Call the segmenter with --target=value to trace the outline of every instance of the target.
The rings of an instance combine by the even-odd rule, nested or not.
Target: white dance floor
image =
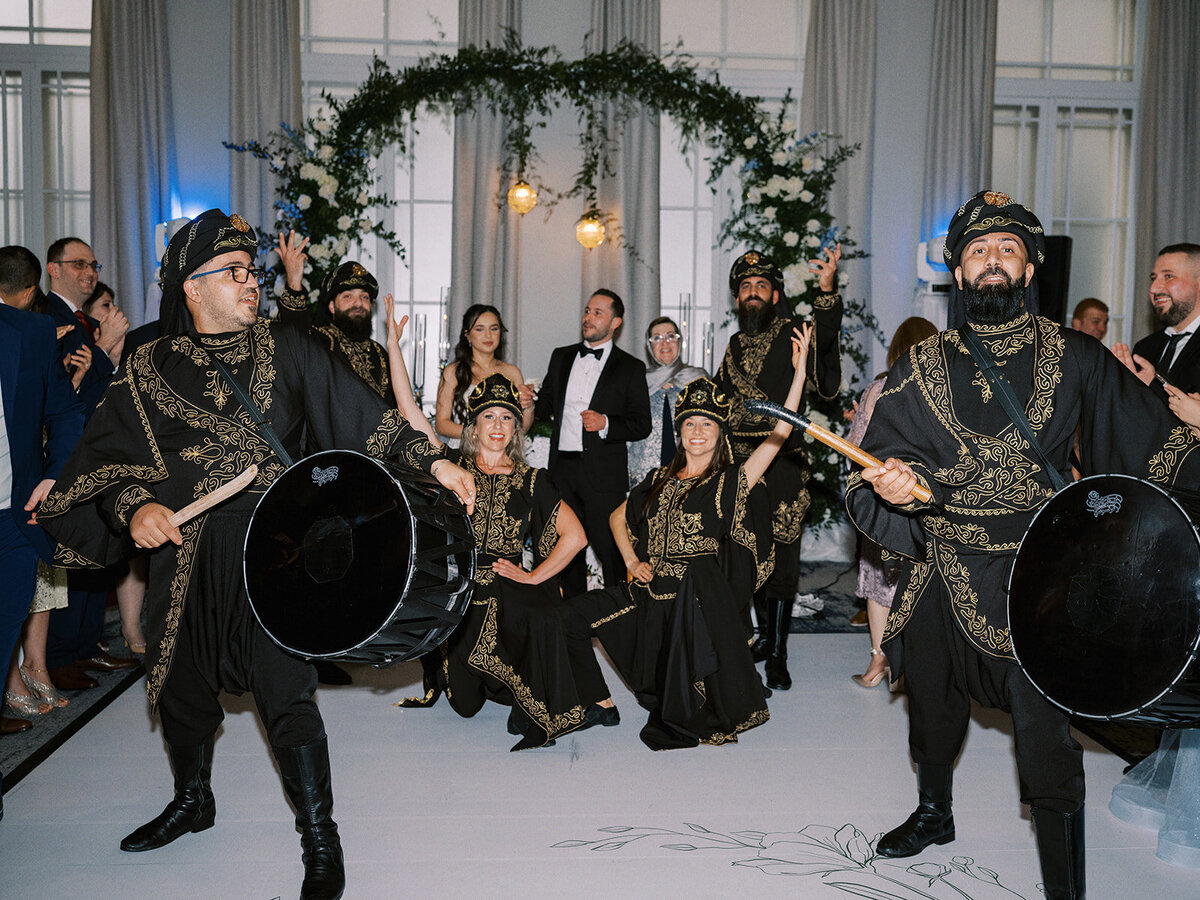
[[[380,672],[354,666],[355,686],[320,690],[319,701],[329,729],[337,816],[347,857],[347,898],[810,898],[1039,898],[1039,876],[1032,828],[1019,800],[1010,736],[1003,716],[978,714],[955,773],[956,841],[905,861],[872,859],[870,848],[877,835],[902,821],[916,804],[915,780],[907,753],[904,699],[880,688],[864,691],[848,679],[867,660],[865,635],[792,635],[794,689],[770,700],[772,719],[733,746],[653,753],[637,740],[644,715],[609,670],[623,724],[568,736],[552,748],[510,754],[505,708],[491,704],[473,720],[457,718],[444,700],[430,710],[401,710],[391,704],[420,690],[416,663]],[[171,794],[171,778],[156,721],[149,718],[143,691],[130,689],[7,794],[0,830],[0,896],[7,898],[282,898],[297,896],[302,873],[292,816],[249,698],[227,698],[228,717],[217,742],[213,775],[218,824],[157,851],[130,855],[117,849],[122,836],[159,812]],[[1122,760],[1086,740],[1088,895],[1093,900],[1200,897],[1200,874],[1172,868],[1154,857],[1155,835],[1125,825],[1106,810],[1111,788],[1121,778]]]

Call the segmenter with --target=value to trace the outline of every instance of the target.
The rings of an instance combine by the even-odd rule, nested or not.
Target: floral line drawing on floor
[[[755,856],[735,860],[731,865],[756,868],[763,874],[818,877],[825,886],[868,900],[1010,900],[1024,896],[1000,883],[998,873],[965,856],[954,856],[946,863],[929,861],[912,863],[877,856],[873,849],[876,840],[869,840],[857,827],[848,824],[839,828],[813,823],[796,832],[737,831],[728,834],[712,831],[698,824],[684,823],[687,830],[621,825],[598,828],[606,837],[593,840],[566,840],[553,844],[552,848],[612,852],[638,840],[684,838],[688,841],[660,843],[661,848],[681,852],[704,851],[753,851]]]

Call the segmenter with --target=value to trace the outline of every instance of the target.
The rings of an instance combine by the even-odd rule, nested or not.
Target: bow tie
[[[597,360],[601,360],[603,355],[602,348],[589,348],[584,344],[580,344],[578,348],[578,353],[580,358],[590,355],[593,355]]]

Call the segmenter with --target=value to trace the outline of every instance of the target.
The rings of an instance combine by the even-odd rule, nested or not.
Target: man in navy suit
[[[83,313],[82,307],[95,289],[101,267],[87,243],[73,236],[56,240],[48,249],[46,266],[50,289],[46,296],[46,311],[56,326],[73,326],[61,341],[60,355],[64,356],[86,345],[91,353],[91,364],[76,389],[89,419],[115,374],[109,354],[128,328],[128,320],[119,312],[100,330],[98,321]],[[114,582],[111,572],[71,571],[68,575],[68,607],[51,611],[47,648],[47,665],[52,683],[61,690],[77,690],[96,686],[97,682],[83,670],[110,671],[137,666],[137,659],[112,657],[100,646],[107,595]]]
[[[609,529],[608,516],[624,501],[628,485],[627,442],[643,439],[651,432],[651,418],[644,364],[615,346],[612,338],[622,321],[625,306],[617,293],[601,288],[589,298],[582,317],[582,342],[554,349],[536,401],[536,417],[554,422],[548,470],[567,504],[578,514],[608,586],[625,582],[625,568]],[[562,573],[564,596],[572,596],[587,590],[585,555],[582,551]]]
[[[0,345],[0,586],[0,659],[6,667],[17,642],[34,593],[38,556],[50,561],[54,549],[45,533],[33,521],[33,515],[81,436],[84,410],[59,359],[54,326],[47,318],[24,310],[37,290],[40,268],[35,256],[23,247],[4,247],[0,249]],[[22,720],[4,720],[4,731],[22,730],[30,724]]]

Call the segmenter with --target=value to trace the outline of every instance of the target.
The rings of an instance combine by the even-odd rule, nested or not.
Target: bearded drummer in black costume
[[[286,468],[228,386],[213,359],[220,360],[269,421],[285,452],[298,457],[303,434],[320,449],[359,449],[429,473],[471,507],[475,489],[470,475],[450,462],[308,330],[257,318],[262,271],[252,268],[256,235],[242,218],[211,209],[176,233],[162,258],[162,339],[139,348],[121,369],[38,515],[40,524],[60,543],[56,564],[77,567],[107,566],[144,547],[152,550],[147,595],[149,700],[159,713],[174,774],[175,795],[163,812],[121,841],[123,851],[152,850],[214,824],[215,805],[210,783],[215,733],[223,718],[218,691],[252,692],[300,828],[304,867],[303,898],[341,898],[345,882],[343,856],[332,811],[329,757],[322,718],[312,698],[317,682],[311,665],[280,650],[267,636],[249,609],[242,577],[243,541],[257,499]],[[211,491],[254,463],[259,471],[252,485],[224,505],[178,526],[170,522],[171,513]]]
[[[1053,482],[1030,443],[1023,439],[963,341],[968,326],[996,360],[1051,467],[1069,482],[1072,437],[1078,427],[1084,475],[1121,471],[1164,485],[1195,484],[1200,474],[1200,442],[1097,340],[1037,316],[1035,270],[1044,260],[1044,231],[1034,214],[1002,193],[981,192],[963,204],[950,223],[944,258],[955,275],[948,329],[916,346],[892,368],[862,446],[886,463],[851,476],[846,504],[857,527],[879,544],[912,560],[898,587],[885,635],[894,676],[904,673],[909,700],[910,751],[918,770],[919,806],[907,821],[881,838],[876,849],[883,856],[906,857],[955,838],[951,796],[952,769],[966,734],[971,699],[1012,713],[1022,800],[1030,804],[1047,897],[1084,896],[1084,779],[1081,748],[1069,732],[1067,716],[1042,697],[1015,663],[1008,625],[1005,588],[1018,544],[1038,508],[1054,493]],[[911,491],[919,483],[933,492],[930,503],[916,502]]]

